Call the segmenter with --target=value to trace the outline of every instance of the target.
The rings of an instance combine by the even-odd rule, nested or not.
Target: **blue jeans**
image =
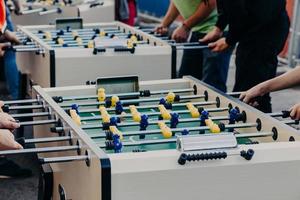
[[[192,50],[186,50],[184,51],[180,70],[178,75],[181,77],[185,75],[190,75],[226,93],[227,89],[226,84],[230,60],[233,49],[232,47],[224,52],[220,53],[215,53],[208,49],[198,50],[200,49]],[[193,32],[191,37],[190,42],[198,42],[201,38],[205,36],[205,34]]]
[[[20,78],[18,68],[16,62],[16,56],[15,52],[11,51],[6,51],[4,55],[4,66],[5,74],[9,92],[13,99],[18,99],[19,97]],[[12,21],[10,15],[9,9],[7,7],[6,10],[7,29],[13,32],[13,26]]]

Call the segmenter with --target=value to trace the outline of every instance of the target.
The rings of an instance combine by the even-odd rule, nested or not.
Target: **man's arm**
[[[300,84],[300,66],[298,66],[298,67],[292,70],[277,77],[261,83],[247,91],[241,94],[240,99],[247,103],[250,103],[254,101],[256,97],[262,96],[270,92],[276,91],[288,88]]]
[[[160,34],[165,35],[168,33],[168,28],[174,21],[179,15],[179,11],[178,10],[172,1],[171,2],[167,11],[166,15],[162,21],[160,25],[159,25],[155,28],[155,32]]]
[[[190,29],[196,25],[200,22],[206,19],[213,11],[216,7],[216,0],[210,0],[206,3],[202,1],[198,7],[195,13],[187,19],[184,22],[185,25]]]
[[[162,22],[162,26],[167,27],[169,27],[179,15],[179,11],[178,10],[173,2],[171,2],[165,17],[164,18]]]
[[[204,20],[212,13],[216,6],[216,1],[214,0],[209,0],[206,2],[202,1],[199,5],[197,9],[193,15],[192,15],[187,19],[183,22],[182,26],[180,26],[173,32],[172,39],[173,39],[177,42],[185,42],[188,38],[191,28],[192,28],[200,22]]]

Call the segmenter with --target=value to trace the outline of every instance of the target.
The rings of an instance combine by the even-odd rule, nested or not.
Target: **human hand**
[[[186,42],[189,36],[189,32],[190,34],[189,30],[187,30],[183,25],[178,27],[177,27],[174,31],[172,35],[172,39],[173,39],[177,42]]]
[[[225,38],[222,38],[216,41],[217,42],[209,43],[208,46],[210,49],[211,47],[211,51],[214,52],[221,52],[226,50],[229,46],[227,43]]]
[[[204,43],[209,43],[217,40],[222,37],[223,31],[217,27],[216,26],[213,30],[206,34],[203,38],[198,41]]]
[[[170,29],[162,24],[161,24],[157,26],[154,31],[155,33],[163,35],[167,35],[169,30]]]
[[[290,109],[291,113],[290,114],[291,118],[295,120],[300,120],[300,103],[299,103],[297,104],[296,104]]]
[[[6,150],[10,150],[23,149],[22,145],[21,145],[15,141],[14,136],[9,130],[5,129],[0,129],[0,149],[1,151]]]
[[[0,113],[0,129],[7,129],[12,130],[16,129],[20,127],[20,124],[17,122],[16,121],[13,117],[6,113],[2,113],[4,112]]]

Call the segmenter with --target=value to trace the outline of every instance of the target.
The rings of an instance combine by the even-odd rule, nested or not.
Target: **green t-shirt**
[[[184,19],[187,19],[195,13],[199,6],[199,4],[203,1],[201,0],[173,0],[174,3],[180,13]],[[216,22],[218,17],[217,10],[215,9],[206,19],[202,21],[198,24],[192,28],[193,33],[194,32],[207,33],[212,30]]]

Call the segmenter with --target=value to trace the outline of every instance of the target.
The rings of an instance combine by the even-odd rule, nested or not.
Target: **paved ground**
[[[35,158],[33,155],[27,155],[25,156],[15,157],[11,159],[15,159],[21,165],[32,169],[34,174],[31,178],[10,180],[0,180],[0,200],[32,200],[37,199],[37,193],[39,172],[39,168]],[[287,109],[295,103],[300,101],[300,88],[294,88],[292,89],[286,90],[272,94],[273,100],[273,111],[279,111]],[[228,89],[232,88],[234,78],[235,69],[233,64],[230,68],[228,83]],[[3,88],[3,84],[4,83],[0,84],[0,94],[4,94],[1,99],[6,98],[5,91]],[[25,135],[31,137],[31,130],[26,128]],[[283,68],[280,68],[281,71],[284,71]],[[2,84],[2,90],[1,88]]]

